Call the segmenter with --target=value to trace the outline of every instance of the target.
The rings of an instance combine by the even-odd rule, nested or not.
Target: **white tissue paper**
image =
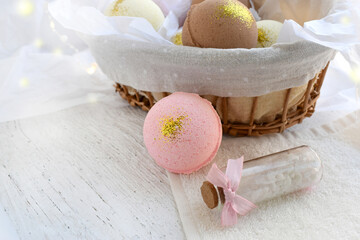
[[[83,41],[77,37],[75,32],[61,27],[57,22],[52,20],[47,10],[47,1],[41,0],[16,0],[12,1],[0,1],[0,8],[2,12],[0,18],[0,122],[3,122],[55,112],[67,108],[86,103],[107,102],[115,102],[126,106],[125,102],[118,101],[118,95],[114,93],[113,84],[100,70]]]
[[[105,9],[113,0],[100,0],[96,2],[64,0],[60,1],[56,1],[49,4],[49,11],[54,18],[66,28],[70,29],[83,34],[93,36],[103,36],[116,35],[123,39],[135,41],[151,42],[163,45],[169,45],[173,44],[167,40],[178,30],[179,26],[178,17],[182,16],[183,12],[175,11],[171,11],[178,6],[184,10],[183,1],[163,1],[162,8],[166,12],[166,17],[163,25],[159,31],[157,32],[147,20],[143,18],[120,16],[115,16],[109,17],[104,15]]]
[[[360,65],[360,1],[356,0],[345,0],[341,1],[336,1],[327,16],[319,20],[314,20],[305,22],[303,27],[293,20],[285,20],[284,25],[278,39],[278,43],[290,43],[302,40],[306,40],[340,51],[345,58],[350,63],[354,70]],[[301,4],[306,6],[306,2],[313,2],[315,1],[301,0]],[[315,6],[310,6],[317,10],[322,8],[320,6]],[[297,9],[293,9],[295,12]]]

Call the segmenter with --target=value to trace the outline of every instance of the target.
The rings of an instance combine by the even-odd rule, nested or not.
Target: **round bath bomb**
[[[258,32],[256,22],[253,16],[247,7],[237,0],[206,0],[206,1],[193,5],[188,13],[183,29],[182,41],[184,46],[189,46],[205,48],[218,48],[222,49],[239,48],[252,48],[256,47],[258,36]]]
[[[251,6],[251,5],[249,1],[250,0],[237,0],[239,1],[245,5],[246,7],[250,8]],[[192,3],[192,5],[200,3],[206,0],[193,0]]]
[[[263,20],[258,22],[257,21],[258,33],[258,40],[257,47],[259,48],[263,48],[270,47],[276,43],[278,39],[279,34],[282,28],[283,24],[279,22],[272,20]]]
[[[111,3],[105,12],[106,16],[121,16],[136,17],[140,17],[144,18],[150,22],[157,32],[163,24],[165,18],[163,13],[159,6],[151,0],[118,0]]]
[[[171,172],[178,173],[189,174],[200,169],[211,161],[215,156],[219,148],[222,137],[222,128],[220,118],[210,102],[202,98],[198,94],[184,93],[175,93],[162,99],[153,106],[146,117],[143,130],[144,141],[147,149],[150,155],[156,162],[160,166]]]

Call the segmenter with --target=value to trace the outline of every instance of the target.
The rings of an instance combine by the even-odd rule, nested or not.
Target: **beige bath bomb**
[[[182,37],[183,45],[204,48],[218,48],[222,49],[239,48],[256,48],[258,37],[258,32],[256,22],[253,16],[247,7],[237,0],[207,0],[197,4],[193,5],[188,13],[183,29]]]
[[[278,39],[280,31],[281,31],[283,24],[279,22],[272,20],[264,20],[257,22],[258,34],[258,39],[257,48],[265,48],[270,47],[276,43]]]
[[[157,32],[163,24],[165,18],[163,13],[159,6],[151,0],[117,0],[110,4],[105,12],[106,16],[121,16],[136,17],[140,17],[144,18],[150,22]]]

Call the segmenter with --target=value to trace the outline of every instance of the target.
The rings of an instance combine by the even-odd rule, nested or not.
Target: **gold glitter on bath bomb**
[[[111,3],[105,11],[105,15],[110,16],[122,16],[135,17],[144,18],[151,23],[155,30],[158,31],[163,23],[165,18],[163,13],[159,6],[151,0],[118,0]]]
[[[249,49],[256,47],[258,38],[258,31],[256,22],[249,9],[243,4],[237,0],[207,0],[197,4],[193,5],[188,13],[183,29],[183,36],[182,38],[184,46],[189,46],[205,48],[218,48],[222,49],[245,48]]]
[[[257,22],[258,32],[258,39],[257,48],[265,48],[270,47],[276,43],[278,39],[280,32],[282,28],[283,24],[279,22],[271,20],[264,20]]]
[[[239,4],[239,2],[230,0],[227,0],[226,3],[219,5],[215,14],[215,18],[217,19],[224,18],[230,18],[234,20],[238,20],[242,21],[247,28],[251,28],[255,20],[253,16],[247,7],[242,4]]]
[[[182,32],[179,32],[177,33],[173,36],[171,40],[174,44],[179,46],[183,45],[182,40]]]
[[[251,6],[250,1],[248,0],[237,0],[246,6],[248,8],[252,7]],[[201,3],[202,2],[206,0],[193,0],[192,3],[192,5]]]

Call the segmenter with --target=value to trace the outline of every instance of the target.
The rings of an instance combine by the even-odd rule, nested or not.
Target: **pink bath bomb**
[[[150,155],[156,162],[160,166],[171,172],[178,173],[189,174],[198,170],[210,162],[215,156],[219,148],[222,137],[222,128],[220,119],[210,102],[195,94],[178,92],[162,99],[151,108],[145,120],[143,131],[144,141],[147,149]]]

